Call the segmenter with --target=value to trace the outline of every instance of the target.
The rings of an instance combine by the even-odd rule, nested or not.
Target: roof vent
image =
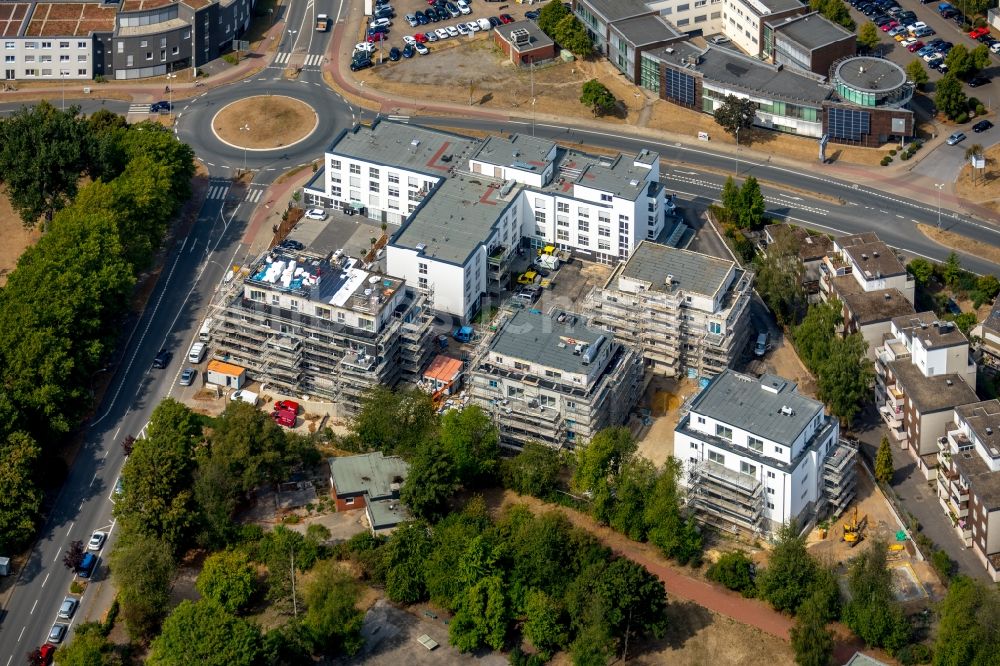
[[[574,350],[574,355],[580,355],[582,352],[583,348],[583,344],[577,344],[575,345]]]
[[[418,243],[416,246],[416,251],[421,254],[425,251],[426,247],[426,243]]]
[[[891,294],[889,293],[885,293],[884,296],[885,301],[890,301],[891,299]]]
[[[675,53],[675,51],[672,47],[668,47],[665,49],[665,53],[670,54],[672,54],[671,55]]]
[[[868,259],[868,255],[864,253],[862,255],[862,259],[863,261],[867,261]]]
[[[950,379],[946,379],[946,384],[947,386],[951,386],[953,385],[953,381]]]
[[[420,144],[420,140],[416,138],[415,138],[411,140],[410,145],[410,146],[415,148],[419,146]]]
[[[986,430],[986,434],[988,435],[992,435],[993,433],[993,431],[991,427],[987,427]]]
[[[874,258],[878,258],[880,256],[878,251],[873,251],[872,255],[873,255]]]
[[[780,410],[781,414],[788,416],[790,416],[794,415],[794,410],[787,406],[782,406]]]

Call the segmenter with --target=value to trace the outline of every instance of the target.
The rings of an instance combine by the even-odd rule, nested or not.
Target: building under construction
[[[546,314],[521,309],[501,315],[495,333],[481,342],[476,352],[469,382],[472,399],[492,414],[504,445],[514,447],[533,441],[559,448],[584,444],[603,428],[623,424],[642,391],[643,372],[641,358],[631,349],[615,341],[612,337],[586,325],[582,317],[561,311]]]
[[[402,380],[416,380],[431,354],[430,329],[433,314],[425,306],[426,295],[408,286],[405,281],[379,273],[339,250],[324,255],[307,247],[299,252],[281,247],[267,251],[252,264],[241,283],[234,281],[214,318],[214,357],[246,367],[251,378],[285,393],[329,400],[339,404],[341,413],[355,413],[366,390],[377,385],[393,386]]]

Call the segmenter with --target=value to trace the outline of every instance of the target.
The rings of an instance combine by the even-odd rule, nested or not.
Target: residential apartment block
[[[765,22],[775,22],[785,18],[807,12],[809,7],[796,0],[725,0],[723,6],[724,33],[733,39],[734,43],[751,56],[760,56],[763,50]]]
[[[728,370],[716,376],[693,400],[674,431],[674,455],[684,464],[683,482],[687,489],[689,505],[695,508],[699,519],[729,531],[752,535],[767,535],[793,519],[803,526],[824,510],[840,513],[854,497],[856,447],[839,439],[839,421],[826,415],[823,404],[797,393],[796,383],[767,373],[759,379]]]
[[[640,350],[647,367],[654,373],[672,376],[686,373],[703,377],[711,377],[731,366],[745,346],[750,331],[749,316],[752,276],[731,261],[643,240],[624,264],[619,264],[603,287],[595,288],[588,296],[586,304],[592,325],[602,327],[613,334],[618,341]]]
[[[39,3],[29,2],[0,2],[0,34],[3,38],[4,80],[41,80],[91,79],[99,75],[111,79],[128,79],[160,76],[176,70],[204,64],[232,49],[234,41],[249,28],[255,0],[115,0],[108,1]]]
[[[979,344],[976,353],[981,364],[994,370],[1000,369],[1000,298],[997,298],[989,314],[984,320],[971,329],[970,335],[978,340]]]
[[[937,466],[938,440],[944,433],[956,406],[976,402],[976,365],[971,359],[967,337],[951,322],[938,320],[933,311],[893,318],[885,343],[876,350],[876,406],[891,435],[891,440],[910,453],[925,476],[933,478]]]
[[[505,289],[512,257],[524,246],[535,248],[551,244],[607,265],[627,257],[640,241],[660,235],[666,218],[665,191],[660,179],[658,154],[644,149],[634,156],[600,157],[561,147],[554,142],[521,135],[493,136],[480,140],[389,121],[379,121],[368,127],[359,125],[342,133],[327,151],[324,169],[304,188],[307,203],[357,211],[373,219],[398,226],[386,250],[387,270],[427,293],[434,309],[468,320],[479,310],[481,296]]]
[[[468,383],[472,398],[492,414],[504,445],[515,447],[534,441],[558,448],[585,444],[599,430],[624,423],[642,391],[643,372],[641,358],[629,348],[617,342],[609,335],[586,325],[582,317],[572,313],[557,311],[547,315],[526,310],[517,310],[501,322],[496,332],[482,342],[473,362]]]
[[[955,407],[952,422],[948,423],[947,434],[939,439],[937,494],[942,507],[951,518],[957,534],[967,548],[971,548],[983,564],[993,581],[1000,582],[1000,402],[994,399]]]
[[[266,252],[251,263],[243,281],[233,280],[222,304],[213,315],[213,356],[246,367],[251,378],[291,395],[306,395],[334,401],[344,415],[356,411],[365,392],[376,385],[393,386],[402,379],[417,380],[432,351],[430,327],[433,318],[423,293],[407,284],[405,280],[375,271],[325,244],[326,233],[322,230],[313,243],[297,252],[276,248]]]

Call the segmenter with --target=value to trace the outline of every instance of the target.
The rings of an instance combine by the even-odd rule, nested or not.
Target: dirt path
[[[494,511],[513,504],[525,504],[535,512],[560,511],[566,515],[570,522],[594,535],[599,541],[617,554],[640,564],[663,581],[668,594],[678,600],[692,602],[699,606],[783,640],[789,640],[793,620],[773,610],[761,601],[744,598],[738,594],[698,579],[688,573],[681,567],[669,563],[651,545],[636,542],[604,526],[599,525],[590,517],[580,512],[505,490],[498,504],[493,497]],[[836,635],[835,658],[840,664],[846,662],[854,652],[863,648],[862,643],[841,625],[834,625],[833,630]]]

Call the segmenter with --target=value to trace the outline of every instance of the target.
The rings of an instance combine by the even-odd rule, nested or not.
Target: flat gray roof
[[[994,399],[955,407],[955,411],[968,425],[993,458],[1000,458],[1000,401]]]
[[[950,347],[969,343],[966,335],[951,321],[940,320],[934,311],[929,311],[894,318],[891,323],[911,339],[916,338],[921,340],[925,348],[932,349]]]
[[[366,506],[372,522],[372,530],[377,531],[393,527],[400,523],[413,519],[407,507],[397,499],[390,500],[385,498],[384,500],[377,500],[368,502]]]
[[[589,367],[583,363],[583,354],[575,354],[576,343],[589,347],[595,344],[618,346],[610,334],[588,327],[583,317],[568,313],[564,323],[560,323],[556,317],[519,309],[514,315],[495,335],[490,346],[490,351],[529,363],[573,373],[586,373]]]
[[[366,493],[373,500],[393,497],[399,494],[393,487],[393,483],[400,483],[408,476],[409,464],[397,456],[384,456],[380,451],[366,454],[329,458],[328,462],[331,472],[331,479],[338,495]]]
[[[729,88],[755,94],[763,93],[776,99],[818,105],[832,96],[833,88],[817,79],[797,71],[762,62],[731,49],[708,45],[703,50],[692,43],[683,41],[648,52],[657,58],[676,66],[700,73],[707,83],[715,82]],[[697,64],[689,64],[693,59]]]
[[[888,92],[896,90],[906,82],[907,76],[903,68],[888,59],[869,56],[857,56],[838,63],[833,75],[856,90],[874,92]]]
[[[896,254],[888,245],[881,241],[865,242],[859,238],[852,238],[852,242],[848,244],[840,244],[843,251],[862,272],[862,276],[868,279],[874,279],[879,276],[886,277],[906,274],[905,267]]]
[[[634,161],[644,161],[636,156],[627,156],[620,154],[609,163],[601,159],[592,160],[585,168],[580,176],[575,182],[583,186],[594,188],[611,193],[615,196],[633,201],[646,186],[646,178],[650,172],[648,168],[635,166]],[[658,153],[645,153],[645,158],[651,161],[658,158]],[[565,158],[560,164],[560,168],[564,168],[568,164]],[[650,154],[654,156],[649,159]]]
[[[802,46],[811,50],[846,39],[854,39],[855,35],[841,26],[830,21],[817,12],[777,20],[769,23],[778,34],[785,36]]]
[[[464,162],[478,140],[437,130],[386,120],[379,120],[371,126],[357,125],[341,134],[331,145],[327,152],[373,163],[397,167],[439,177],[446,177],[451,166]]]
[[[902,387],[903,392],[921,414],[933,413],[978,401],[978,396],[957,373],[926,377],[909,358],[888,363],[895,379]]]
[[[551,161],[549,157],[557,147],[556,143],[551,141],[519,134],[507,136],[489,136],[470,154],[470,159],[480,161],[499,166],[509,166],[519,162],[542,169]]]
[[[706,416],[748,431],[753,434],[790,447],[816,415],[823,412],[823,404],[797,393],[795,382],[767,373],[758,379],[747,375],[743,375],[728,369],[715,377],[694,399],[691,405],[691,412]]]
[[[455,174],[433,189],[391,240],[393,246],[417,249],[421,245],[425,256],[459,265],[463,265],[475,249],[486,241],[492,228],[517,196],[509,196],[506,201],[499,198],[499,189],[490,181],[463,174]]]
[[[609,29],[620,34],[632,45],[640,46],[682,38],[683,34],[679,32],[668,22],[658,15],[651,16],[639,16],[614,22]]]
[[[607,22],[611,22],[642,15],[655,13],[643,0],[579,0],[579,5],[585,5]]]
[[[666,281],[667,275],[672,276],[672,291],[678,289],[712,297],[727,286],[727,279],[735,267],[734,262],[716,257],[643,240],[632,253],[622,268],[620,275],[631,279],[649,283],[649,291],[667,292]]]
[[[534,21],[528,20],[522,20],[503,25],[496,29],[497,34],[507,43],[518,52],[532,50],[555,44],[553,40],[540,29]],[[512,31],[522,29],[527,31],[529,35],[529,43],[520,47],[510,38]]]
[[[805,6],[804,4],[798,0],[757,0],[763,5],[772,13],[775,13]]]

